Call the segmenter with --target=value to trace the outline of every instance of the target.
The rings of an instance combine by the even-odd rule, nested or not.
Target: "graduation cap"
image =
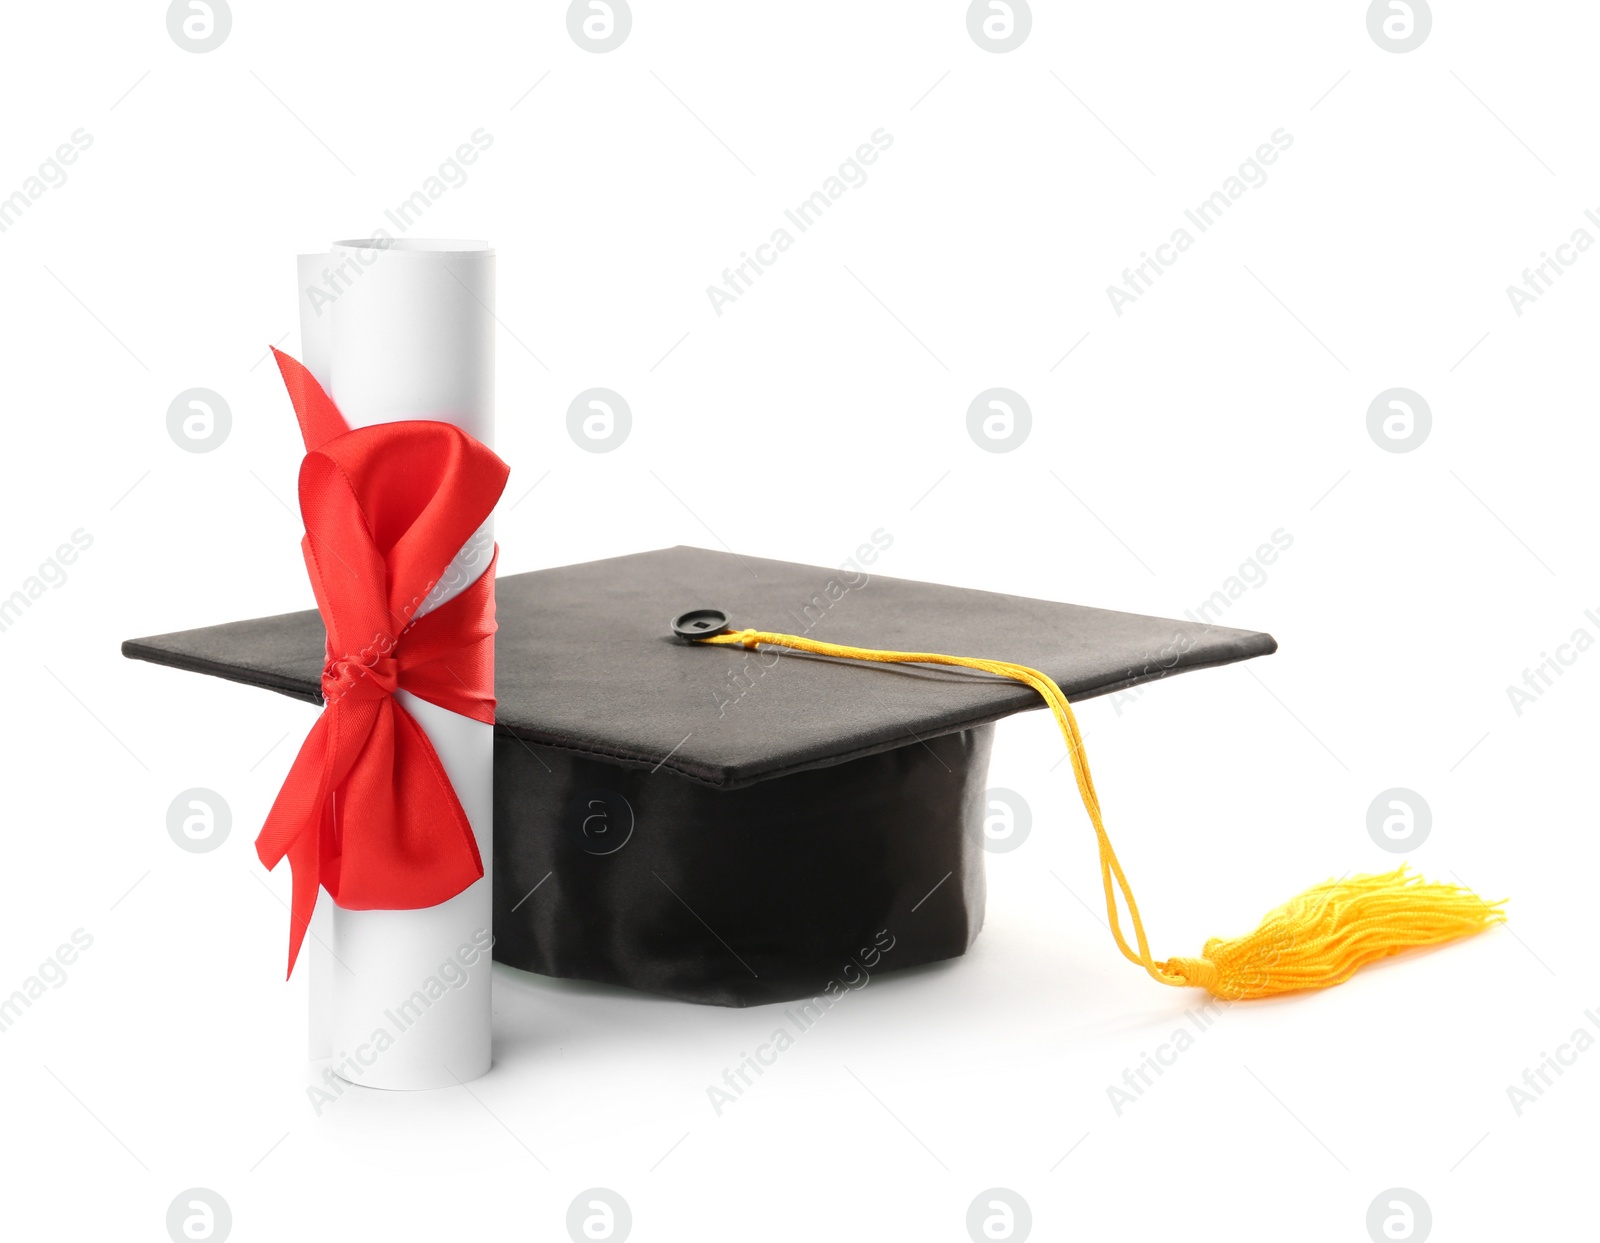
[[[681,547],[499,578],[494,747],[494,959],[543,974],[592,979],[720,1006],[804,998],[870,972],[955,957],[972,945],[985,916],[982,830],[994,720],[1046,706],[1060,724],[1098,847],[1110,924],[1119,950],[1163,984],[1196,985],[1234,999],[1335,984],[1375,957],[1476,932],[1502,918],[1499,908],[1454,885],[1428,885],[1404,870],[1316,885],[1236,941],[1210,941],[1199,957],[1156,959],[1109,839],[1069,701],[1273,652],[1278,644],[1264,633],[886,578],[851,565],[841,571]],[[125,641],[125,655],[319,702],[326,637],[319,614],[309,611]],[[1000,649],[1007,661],[958,655]],[[744,620],[785,629],[743,629]]]
[[[1197,957],[1157,959],[1108,836],[1070,702],[1276,650],[1268,634],[883,577],[857,565],[831,570],[686,546],[498,578],[493,868],[495,960],[542,974],[602,981],[697,1002],[739,1006],[804,997],[856,982],[862,973],[957,957],[974,943],[984,916],[983,826],[993,723],[1016,712],[1047,706],[1061,728],[1098,848],[1110,926],[1118,949],[1157,981],[1239,999],[1340,983],[1368,960],[1477,932],[1502,918],[1499,905],[1405,872],[1340,878],[1306,891],[1240,939],[1209,941]],[[306,611],[127,641],[123,654],[320,702],[326,636],[318,612]]]

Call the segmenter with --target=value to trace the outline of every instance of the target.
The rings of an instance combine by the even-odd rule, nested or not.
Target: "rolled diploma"
[[[493,726],[447,711],[402,690],[396,696],[431,740],[474,831],[486,875],[457,896],[432,908],[394,911],[342,909],[321,892],[306,945],[311,955],[309,1055],[333,1057],[333,1071],[354,1084],[392,1089],[427,1089],[467,1081],[486,1073],[491,1063],[491,1005]],[[426,419],[453,423],[493,448],[494,254],[482,242],[384,239],[335,243],[331,252],[298,256],[303,361],[354,428],[393,420]],[[460,593],[488,568],[493,547],[492,518],[467,542],[418,611],[418,617]]]

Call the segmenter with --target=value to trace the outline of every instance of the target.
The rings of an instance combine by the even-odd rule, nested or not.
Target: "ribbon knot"
[[[392,695],[399,687],[400,664],[392,653],[394,640],[384,637],[390,645],[388,652],[364,652],[348,657],[335,658],[330,655],[322,671],[321,688],[324,704],[330,707],[352,694],[369,699],[377,699]]]
[[[428,737],[395,696],[398,689],[476,721],[494,723],[494,560],[468,585],[429,612],[419,612],[462,549],[488,518],[504,487],[509,468],[486,447],[452,424],[425,420],[392,422],[351,430],[331,399],[298,361],[274,350],[306,443],[298,490],[306,532],[302,549],[327,635],[327,655],[320,681],[325,708],[305,740],[256,841],[257,855],[270,870],[287,857],[293,874],[289,968],[291,974],[321,886],[345,909],[417,909],[445,902],[485,875],[471,823]]]

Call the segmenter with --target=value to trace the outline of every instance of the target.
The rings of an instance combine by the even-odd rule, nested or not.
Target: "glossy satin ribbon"
[[[293,875],[289,971],[293,969],[321,885],[339,905],[348,909],[417,909],[447,901],[485,874],[472,828],[431,741],[394,695],[397,689],[471,719],[493,723],[494,562],[463,591],[420,617],[415,615],[463,547],[488,518],[505,485],[509,468],[489,449],[453,424],[413,419],[351,430],[332,400],[299,361],[273,350],[307,444],[299,479],[304,556],[328,637],[321,685],[325,708],[301,748],[256,842],[257,855],[270,870],[287,856]]]

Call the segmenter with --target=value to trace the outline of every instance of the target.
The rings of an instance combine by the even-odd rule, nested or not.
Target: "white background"
[[[1015,52],[977,47],[960,3],[637,4],[629,39],[605,55],[575,45],[558,4],[239,3],[227,42],[205,55],[174,46],[159,3],[9,6],[0,43],[0,194],[10,194],[80,126],[94,142],[0,237],[0,349],[6,392],[0,597],[18,588],[80,527],[94,543],[0,639],[9,702],[0,994],[19,986],[78,927],[94,944],[0,1039],[5,1234],[17,1237],[162,1239],[173,1196],[203,1186],[227,1199],[237,1239],[563,1238],[573,1196],[603,1186],[632,1206],[634,1239],[963,1239],[973,1197],[1002,1186],[1031,1205],[1035,1237],[1367,1239],[1367,1206],[1392,1186],[1425,1198],[1439,1239],[1549,1238],[1589,1213],[1600,1052],[1587,1052],[1518,1117],[1506,1091],[1600,1009],[1593,950],[1593,695],[1600,654],[1586,653],[1519,716],[1505,693],[1600,607],[1592,556],[1594,252],[1518,317],[1504,291],[1600,208],[1593,6],[1437,3],[1429,39],[1401,55],[1368,37],[1364,3],[1042,4]],[[122,660],[122,638],[310,606],[292,503],[300,440],[265,345],[295,349],[294,254],[371,231],[481,127],[493,143],[410,233],[490,239],[499,249],[498,448],[514,470],[496,521],[504,574],[684,542],[833,566],[881,527],[894,536],[883,573],[1176,617],[1208,597],[1279,527],[1294,544],[1224,620],[1278,636],[1276,657],[1161,684],[1121,710],[1100,699],[1080,711],[1109,823],[1161,956],[1191,953],[1324,876],[1393,866],[1365,829],[1373,796],[1394,785],[1420,792],[1434,815],[1415,867],[1512,900],[1510,926],[1443,952],[1371,969],[1336,991],[1234,1007],[1119,1117],[1106,1089],[1172,1034],[1199,997],[1159,988],[1118,957],[1095,911],[1093,846],[1050,718],[1034,713],[1000,727],[991,778],[1032,805],[1032,836],[991,860],[988,924],[964,959],[872,980],[717,1117],[705,1089],[776,1026],[773,1012],[695,1007],[496,968],[496,1069],[465,1091],[348,1094],[317,1116],[305,1096],[304,976],[282,983],[289,874],[264,874],[250,843],[314,713],[291,700]],[[1294,140],[1268,174],[1119,318],[1105,291],[1281,126]],[[704,291],[882,126],[894,145],[720,318]],[[625,395],[634,430],[615,452],[585,453],[566,433],[567,403],[593,385]],[[189,786],[224,795],[234,829],[216,852],[186,854],[166,835],[167,804]],[[1013,453],[984,453],[966,434],[967,403],[993,385],[1026,397],[1034,429]],[[212,453],[184,453],[166,434],[167,404],[195,385],[227,398],[233,431]],[[1400,385],[1426,397],[1434,427],[1415,452],[1383,452],[1365,429],[1372,397]]]

